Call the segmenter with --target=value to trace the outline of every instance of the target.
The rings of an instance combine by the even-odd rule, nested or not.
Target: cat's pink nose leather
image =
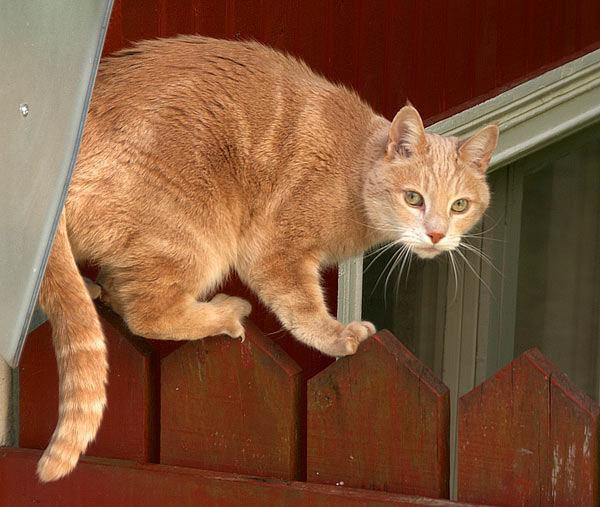
[[[431,239],[433,243],[433,244],[437,244],[439,241],[445,237],[445,235],[444,233],[434,232],[428,232],[427,234]]]

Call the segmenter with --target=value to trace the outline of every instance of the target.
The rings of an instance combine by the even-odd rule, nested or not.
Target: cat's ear
[[[492,124],[487,126],[469,138],[460,141],[458,150],[460,158],[466,163],[474,167],[483,174],[486,171],[492,155],[498,141],[499,131],[497,124]]]
[[[386,152],[389,157],[393,157],[397,154],[408,157],[425,152],[427,143],[423,123],[419,114],[415,108],[408,102],[396,115],[393,120],[388,137],[386,148]]]

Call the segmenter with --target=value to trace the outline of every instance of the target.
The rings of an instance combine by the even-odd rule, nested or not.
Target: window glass
[[[515,356],[532,347],[537,347],[591,397],[597,399],[600,290],[600,140],[596,139],[534,169],[524,176],[519,246],[514,349]]]

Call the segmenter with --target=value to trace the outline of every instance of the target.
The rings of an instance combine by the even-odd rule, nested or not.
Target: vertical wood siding
[[[223,38],[253,38],[301,57],[326,77],[353,87],[378,111],[390,118],[408,97],[430,122],[462,109],[590,51],[600,47],[600,2],[593,0],[548,3],[540,0],[430,0],[426,1],[386,0],[116,0],[105,47],[105,55],[142,38],[165,37],[181,33],[194,33]]]

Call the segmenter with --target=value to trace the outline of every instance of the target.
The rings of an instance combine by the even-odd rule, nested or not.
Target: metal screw
[[[23,117],[27,117],[29,113],[29,108],[28,104],[24,103],[22,104],[20,104],[20,112],[22,116]]]

